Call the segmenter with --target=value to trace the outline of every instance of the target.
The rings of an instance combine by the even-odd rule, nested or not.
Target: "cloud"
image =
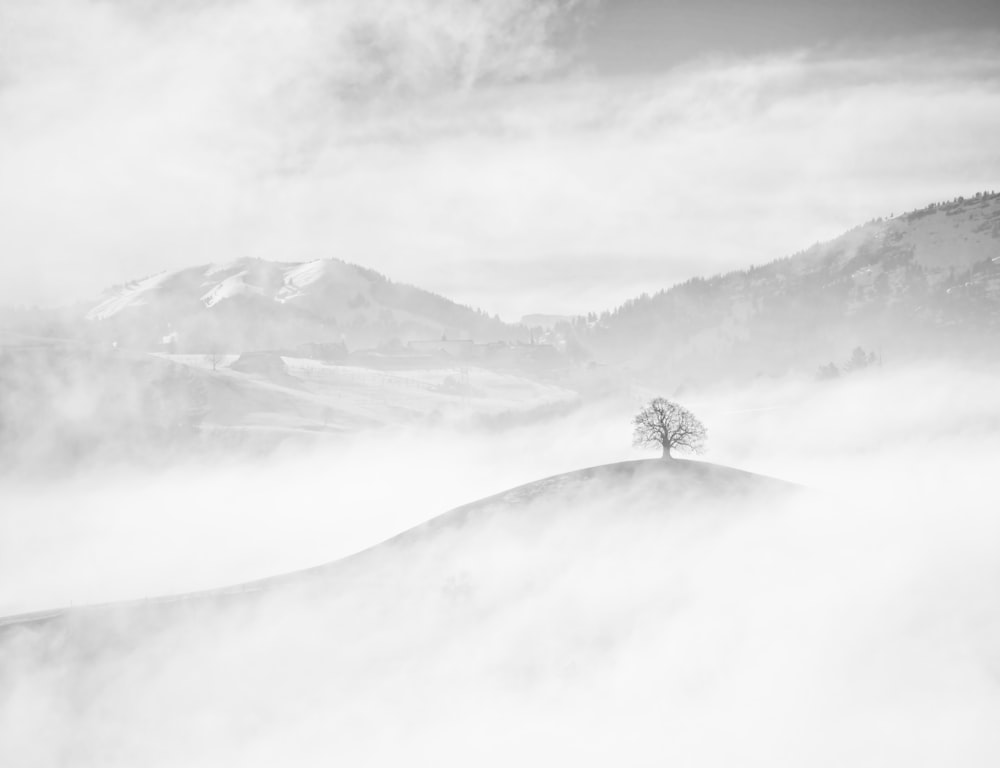
[[[240,601],[82,614],[54,633],[48,625],[0,633],[0,755],[13,764],[189,765],[368,764],[507,765],[519,756],[547,764],[842,765],[993,765],[1000,749],[993,725],[998,707],[997,515],[991,463],[998,449],[994,407],[997,371],[937,367],[862,373],[828,386],[814,383],[706,394],[694,408],[707,422],[720,455],[745,453],[820,482],[827,492],[781,499],[767,494],[717,500],[653,494],[641,483],[545,497],[390,547],[319,582]],[[344,508],[373,492],[385,504],[373,514],[406,514],[384,506],[407,495],[426,500],[441,472],[442,446],[458,455],[475,446],[467,466],[509,472],[549,458],[527,447],[528,437],[554,454],[614,439],[604,421],[563,424],[558,448],[534,429],[517,440],[483,434],[481,444],[428,440],[425,452],[384,451],[402,489],[349,481],[358,466],[337,455],[348,482],[343,489],[301,466],[273,464],[262,483],[227,489],[249,524],[267,527],[264,488],[279,493],[312,474],[310,491],[283,498],[282,514],[305,520],[290,502]],[[202,517],[185,512],[182,494],[204,494],[212,478],[187,473],[188,482],[123,489],[121,510],[142,515],[143,502],[164,495],[192,534],[223,537],[234,510],[212,504]],[[734,414],[763,393],[781,397],[785,409]],[[75,563],[53,566],[73,578]],[[166,541],[183,554],[183,535]]]
[[[6,38],[0,65],[0,151],[6,171],[0,189],[0,202],[17,222],[0,232],[7,254],[4,267],[18,285],[4,299],[80,298],[68,292],[82,275],[88,291],[112,275],[239,253],[254,241],[254,233],[239,233],[262,215],[269,221],[270,243],[291,224],[284,200],[303,193],[270,186],[265,177],[300,168],[318,148],[350,140],[351,125],[380,105],[423,99],[443,91],[464,92],[480,83],[502,83],[536,77],[559,65],[563,57],[548,44],[563,0],[508,0],[485,4],[438,0],[411,3],[343,1],[331,3],[265,0],[181,4],[4,0],[0,11]],[[269,255],[301,255],[301,239],[312,240],[320,233],[308,232]],[[54,269],[37,271],[39,262]]]
[[[96,603],[218,587],[320,564],[363,549],[459,505],[542,477],[614,459],[632,459],[628,416],[598,406],[558,419],[528,420],[506,429],[433,427],[423,424],[330,438],[314,445],[307,439],[255,458],[224,444],[186,460],[165,451],[143,468],[100,457],[91,447],[84,450],[90,459],[84,471],[64,472],[48,456],[33,462],[52,471],[51,484],[15,470],[0,478],[0,615],[46,609],[58,605]],[[114,440],[116,425],[104,424],[103,437]],[[540,441],[551,449],[542,456],[532,450]],[[596,437],[585,442],[577,439],[584,429]]]
[[[781,257],[870,218],[992,185],[1000,163],[991,140],[1000,126],[996,47],[992,38],[918,38],[878,49],[821,49],[741,59],[700,60],[666,72],[613,77],[594,76],[564,41],[586,5],[512,0],[503,3],[219,2],[206,4],[7,2],[2,5],[8,34],[0,94],[4,271],[4,301],[80,299],[112,283],[169,268],[248,255],[274,259],[346,258],[513,318],[530,311],[588,311],[685,278]]]

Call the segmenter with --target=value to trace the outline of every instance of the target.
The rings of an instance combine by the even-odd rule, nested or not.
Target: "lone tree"
[[[701,453],[707,434],[705,427],[690,411],[676,403],[661,397],[657,397],[651,400],[633,419],[634,428],[633,445],[637,447],[662,447],[662,459],[671,459],[671,449],[695,453]]]

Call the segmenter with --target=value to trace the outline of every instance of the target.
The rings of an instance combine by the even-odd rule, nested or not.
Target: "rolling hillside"
[[[18,726],[0,737],[0,756],[8,762],[28,754],[37,765],[194,765],[206,757],[214,765],[332,764],[507,765],[526,747],[557,762],[606,765],[620,754],[623,732],[643,765],[696,755],[698,764],[725,765],[732,749],[765,759],[778,747],[803,764],[817,764],[828,745],[789,734],[788,717],[808,730],[835,717],[840,725],[839,756],[856,763],[872,750],[864,725],[875,711],[891,711],[908,727],[936,723],[950,702],[949,678],[931,676],[922,688],[901,690],[872,675],[886,643],[869,645],[868,614],[929,621],[927,603],[902,598],[882,551],[862,547],[832,554],[802,522],[801,494],[780,483],[715,465],[650,461],[600,467],[540,481],[452,511],[370,550],[322,568],[208,593],[21,617],[0,626],[0,710]],[[917,642],[912,623],[890,648],[895,664],[923,670],[934,655]],[[853,579],[830,574],[831,559],[848,557],[871,578]],[[922,747],[893,739],[901,755]],[[897,632],[892,618],[882,618],[877,630]]]
[[[153,463],[196,453],[267,451],[288,440],[315,440],[377,427],[436,423],[501,425],[565,412],[578,404],[575,392],[510,372],[429,359],[402,369],[387,370],[308,358],[262,353],[244,355],[148,353],[77,341],[0,333],[0,476],[32,469],[48,472],[107,459]]]
[[[159,597],[139,601],[75,608],[61,608],[16,616],[0,617],[0,646],[23,630],[33,632],[59,632],[63,626],[88,626],[104,632],[101,625],[129,623],[136,616],[145,630],[150,624],[167,626],[195,614],[203,618],[238,604],[287,600],[288,594],[330,597],[331,593],[346,593],[359,574],[380,581],[379,569],[390,566],[398,577],[398,568],[420,567],[429,552],[435,552],[445,570],[454,566],[454,559],[467,560],[462,550],[486,539],[498,528],[531,538],[550,529],[565,530],[576,525],[635,523],[656,525],[659,517],[665,526],[691,515],[691,506],[715,505],[717,510],[735,514],[757,497],[776,502],[807,490],[794,484],[733,468],[700,461],[648,459],[596,466],[544,478],[453,509],[359,553],[317,567],[209,591]]]
[[[832,765],[828,728],[837,723],[835,764],[941,765],[947,758],[997,754],[992,724],[998,696],[988,671],[996,667],[996,611],[987,589],[996,568],[988,545],[961,550],[962,558],[932,556],[941,531],[900,530],[901,517],[879,503],[835,505],[774,481],[717,466],[653,461],[606,466],[543,480],[452,511],[373,548],[327,566],[212,592],[7,618],[0,627],[0,711],[9,727],[0,736],[0,763],[15,765],[175,766],[180,765],[509,765],[530,749],[530,764],[611,765],[771,765],[776,754],[796,765]],[[942,510],[934,520],[954,519],[954,510]]]

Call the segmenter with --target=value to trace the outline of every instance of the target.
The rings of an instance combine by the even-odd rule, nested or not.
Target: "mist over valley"
[[[1000,166],[999,18],[981,2],[864,4],[512,0],[472,4],[448,0],[247,0],[202,4],[0,0],[0,648],[0,766],[266,766],[387,765],[994,766],[1000,758],[1000,499],[994,473],[1000,450]]]

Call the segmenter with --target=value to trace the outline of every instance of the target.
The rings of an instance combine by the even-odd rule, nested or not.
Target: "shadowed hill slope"
[[[698,277],[652,295],[642,295],[609,312],[559,325],[562,333],[603,362],[628,365],[636,374],[673,383],[813,370],[821,364],[843,361],[854,347],[883,352],[887,360],[940,358],[995,359],[1000,326],[1000,194],[989,193],[933,205],[896,217],[868,222],[829,242],[818,244],[790,257],[708,278]]]
[[[608,524],[627,512],[669,516],[684,515],[688,505],[709,501],[735,508],[740,501],[759,494],[781,497],[802,489],[790,483],[728,467],[695,461],[650,459],[595,466],[534,481],[454,509],[359,553],[316,567],[214,590],[118,603],[54,610],[0,618],[0,637],[18,625],[100,622],[103,616],[123,616],[131,613],[168,616],[204,609],[209,611],[243,600],[257,600],[289,588],[340,589],[340,577],[383,565],[397,555],[448,539],[459,544],[463,531],[485,528],[504,522],[530,526],[571,523],[579,507],[598,505]]]

